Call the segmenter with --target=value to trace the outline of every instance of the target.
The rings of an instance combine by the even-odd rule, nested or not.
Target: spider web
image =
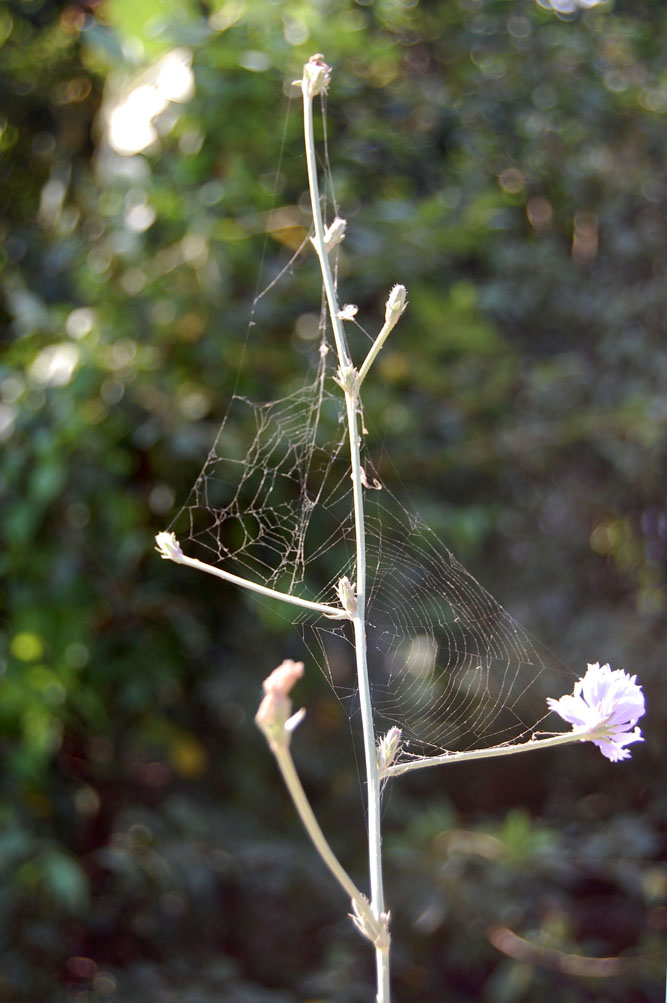
[[[398,725],[403,733],[402,756],[486,747],[525,740],[537,731],[546,716],[545,697],[559,691],[566,673],[568,686],[573,676],[553,659],[474,578],[435,534],[379,481],[371,462],[373,443],[365,438],[361,448],[365,475],[365,523],[367,550],[367,632],[368,662],[376,732]],[[320,341],[309,377],[299,390],[270,403],[257,403],[235,394],[202,470],[174,526],[187,554],[260,584],[307,599],[339,607],[336,587],[341,577],[356,578],[355,533],[344,398],[333,379],[339,362],[329,342],[324,301],[320,313]],[[301,610],[295,618],[310,660],[316,662],[352,718],[359,711],[352,624]],[[310,245],[307,236],[292,258],[255,297],[246,336],[258,334],[254,318],[259,301],[282,285]],[[328,156],[324,115],[324,167],[334,211],[338,216]]]
[[[477,581],[428,527],[379,482],[368,457],[368,443],[364,443],[367,556],[367,629],[369,673],[377,732],[400,726],[408,755],[477,748],[523,740],[535,732],[546,715],[545,696],[554,693],[554,661]],[[187,553],[247,579],[308,599],[339,606],[335,585],[344,574],[354,581],[356,572],[352,494],[343,395],[333,382],[336,362],[323,329],[314,374],[303,388],[273,403],[256,403],[236,395],[181,516],[187,518]],[[300,611],[296,620],[311,661],[316,662],[352,717],[358,710],[355,659],[351,624]]]

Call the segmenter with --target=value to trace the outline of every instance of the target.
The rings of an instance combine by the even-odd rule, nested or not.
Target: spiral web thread
[[[535,734],[546,715],[545,697],[562,692],[563,674],[572,679],[528,634],[458,561],[430,529],[383,486],[375,474],[364,442],[367,567],[367,624],[368,658],[376,732],[398,725],[403,731],[402,757],[515,743]],[[334,384],[337,356],[328,341],[323,295],[319,346],[312,376],[300,390],[269,404],[234,396],[211,451],[182,511],[173,523],[188,554],[254,582],[310,600],[340,606],[335,586],[343,575],[355,581],[355,531],[343,392]],[[295,618],[311,663],[316,662],[351,717],[358,709],[355,660],[351,624],[301,610]],[[307,237],[288,263],[255,297],[247,333],[258,334],[254,319],[258,303],[285,281],[310,244]],[[328,155],[325,105],[323,109],[324,142],[323,161],[332,217],[339,214]],[[283,604],[285,616],[296,608]]]
[[[380,733],[395,724],[403,730],[405,756],[478,748],[524,740],[534,734],[546,714],[545,695],[554,695],[553,665],[527,633],[475,579],[429,529],[380,484],[367,461],[366,518],[368,577],[368,654],[376,727]],[[260,404],[236,396],[183,512],[188,519],[186,552],[250,580],[309,599],[338,606],[335,585],[343,575],[355,579],[354,523],[342,394],[333,382],[334,354],[322,340],[314,378],[300,390],[276,402]],[[308,652],[306,663],[316,661],[351,716],[356,713],[356,680],[351,624],[301,612],[296,619]]]

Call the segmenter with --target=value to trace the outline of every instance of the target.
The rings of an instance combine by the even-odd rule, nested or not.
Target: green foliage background
[[[341,259],[341,288],[370,326],[395,280],[408,286],[411,304],[366,389],[377,435],[377,466],[499,600],[578,672],[593,659],[637,672],[647,694],[646,741],[627,764],[611,765],[589,746],[396,781],[386,802],[387,886],[393,916],[395,995],[399,1003],[646,1001],[662,999],[667,913],[664,656],[666,559],[667,201],[664,166],[667,101],[667,12],[661,0],[609,2],[564,14],[530,0],[201,0],[110,0],[106,3],[18,0],[0,5],[0,74],[5,101],[0,123],[3,348],[0,369],[3,600],[0,610],[0,1001],[365,1002],[374,997],[371,956],[345,916],[346,905],[305,841],[253,719],[263,677],[286,655],[300,654],[292,629],[273,609],[156,559],[152,539],[187,497],[235,387],[255,400],[275,398],[300,382],[305,356],[293,325],[300,314],[319,310],[318,275],[305,266],[289,296],[275,295],[242,355],[261,254],[270,277],[308,226],[299,112],[288,87],[312,52],[323,51],[336,73],[328,104],[329,142],[338,198],[351,226]],[[345,865],[364,882],[364,819],[348,724],[320,677],[310,673],[299,694],[309,711],[294,752],[316,811]],[[137,75],[177,45],[192,53],[195,95],[164,113],[161,137],[140,155],[121,157],[109,147],[105,123],[115,98],[137,84]],[[288,206],[290,225],[276,229],[268,212]]]

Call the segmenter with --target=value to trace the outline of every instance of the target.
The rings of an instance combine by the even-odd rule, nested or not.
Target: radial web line
[[[369,665],[378,728],[400,726],[412,754],[473,748],[527,739],[545,717],[545,674],[551,676],[548,656],[423,523],[383,487],[367,459],[367,500]],[[276,402],[258,404],[236,396],[184,510],[188,553],[259,583],[323,603],[336,604],[336,584],[343,574],[354,579],[354,530],[342,400],[333,381],[333,355],[324,341],[317,352],[316,371],[307,385]],[[297,620],[306,647],[351,715],[356,712],[354,653],[347,624],[330,621],[315,614],[299,613]]]
[[[545,696],[554,691],[553,674],[567,671],[545,652],[463,566],[429,528],[381,483],[369,458],[375,445],[371,439],[363,445],[366,494],[368,657],[377,732],[395,725],[403,729],[403,756],[421,756],[449,750],[461,751],[526,740],[538,730],[546,715]],[[258,403],[235,394],[186,504],[172,524],[189,555],[261,585],[319,603],[339,606],[336,586],[342,576],[355,580],[355,534],[343,395],[335,383],[336,354],[329,345],[325,310],[320,306],[319,339],[312,342],[312,366],[305,385],[272,402]],[[295,618],[311,661],[317,664],[351,717],[358,712],[354,650],[349,624],[301,610]],[[303,262],[318,272],[308,237],[255,295],[247,337],[261,337],[258,305],[280,296]],[[337,210],[327,154],[324,167],[329,197]],[[355,346],[361,359],[367,342]]]

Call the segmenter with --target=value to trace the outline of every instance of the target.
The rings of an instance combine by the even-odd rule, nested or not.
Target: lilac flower
[[[645,701],[641,687],[636,684],[636,676],[630,676],[622,670],[612,670],[609,664],[588,663],[586,675],[575,684],[573,694],[564,696],[557,700],[552,698],[547,699],[548,707],[573,726],[573,731],[582,734],[582,740],[591,740],[601,751],[603,755],[613,762],[629,758],[631,753],[624,746],[643,740],[640,729],[635,726],[637,721],[645,712]]]

